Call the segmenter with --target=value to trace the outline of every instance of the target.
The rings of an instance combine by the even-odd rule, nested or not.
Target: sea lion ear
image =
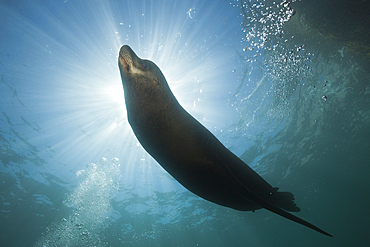
[[[150,66],[149,65],[148,63],[144,61],[143,63],[142,61],[142,67],[144,70],[148,70]]]

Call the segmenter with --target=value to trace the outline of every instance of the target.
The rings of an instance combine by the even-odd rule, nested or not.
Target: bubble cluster
[[[104,241],[100,238],[100,233],[109,226],[109,221],[111,214],[111,199],[118,189],[119,163],[117,157],[109,161],[104,158],[98,162],[90,164],[84,169],[77,172],[77,176],[82,180],[79,186],[69,195],[64,204],[73,209],[71,214],[62,219],[61,223],[50,226],[40,239],[36,242],[35,246],[105,246]]]
[[[244,50],[245,51],[249,50],[251,51],[255,50],[258,54],[262,49],[275,50],[278,44],[271,45],[270,43],[273,37],[280,36],[284,33],[283,28],[285,22],[289,21],[294,12],[294,10],[289,6],[290,2],[284,1],[280,3],[273,2],[269,4],[268,2],[262,1],[242,0],[242,12],[244,16],[243,27],[243,31],[245,34],[245,40],[248,44]],[[250,62],[257,59],[250,58]]]
[[[296,44],[295,36],[287,33],[286,23],[290,21],[295,12],[290,6],[290,3],[295,1],[289,1],[285,0],[281,2],[271,1],[262,1],[242,0],[242,12],[244,17],[243,28],[245,35],[243,42],[246,42],[246,47],[243,51],[247,52],[245,58],[246,62],[252,63],[257,62],[261,64],[261,68],[269,75],[273,82],[271,91],[275,93],[277,99],[285,101],[294,94],[298,84],[303,84],[303,80],[311,73],[310,60],[313,55],[305,50],[305,44]]]

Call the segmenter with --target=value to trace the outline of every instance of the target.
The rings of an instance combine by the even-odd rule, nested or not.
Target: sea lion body
[[[298,212],[300,210],[294,203],[294,195],[288,192],[277,192],[278,188],[274,188],[246,164],[224,146],[214,135],[183,109],[172,93],[164,76],[158,67],[152,61],[139,59],[129,46],[123,45],[120,50],[118,62],[122,80],[124,91],[128,120],[137,138],[146,151],[171,175],[187,189],[205,199],[220,205],[243,211],[253,211],[257,209],[264,208],[325,234],[330,235],[313,225],[285,211],[285,210]]]

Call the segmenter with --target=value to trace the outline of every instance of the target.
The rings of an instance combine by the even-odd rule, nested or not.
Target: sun
[[[104,93],[107,94],[110,99],[115,102],[121,104],[122,107],[125,107],[124,96],[124,92],[122,86],[122,84],[117,82],[110,86],[106,88]]]

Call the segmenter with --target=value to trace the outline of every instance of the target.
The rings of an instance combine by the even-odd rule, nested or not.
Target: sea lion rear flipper
[[[323,234],[331,237],[333,236],[314,225],[284,210],[287,210],[297,212],[301,210],[295,205],[294,200],[294,195],[289,192],[279,192],[277,187],[272,188],[271,194],[272,200],[266,198],[258,194],[252,190],[245,184],[240,180],[243,177],[238,176],[233,172],[232,167],[228,167],[228,169],[239,182],[241,184],[244,186],[247,198],[258,204],[262,207],[266,209],[283,217],[305,226]]]
[[[285,210],[293,212],[298,212],[301,210],[300,209],[294,202],[295,199],[293,194],[289,192],[280,192],[276,191],[279,189],[276,187],[275,186],[274,191],[271,196],[271,200],[273,203],[275,205]]]
[[[266,209],[283,217],[310,228],[327,236],[333,237],[332,236],[332,235],[326,232],[314,225],[288,212],[278,206],[273,204],[246,188],[247,190],[248,195],[253,201],[261,206]],[[287,200],[288,199],[294,198],[292,193],[286,192],[276,192],[277,188],[273,188],[274,192],[282,198],[284,198],[282,201],[286,202],[290,200]],[[299,209],[299,208],[295,206],[295,204],[290,201],[291,203],[290,207],[294,206],[295,207]]]

